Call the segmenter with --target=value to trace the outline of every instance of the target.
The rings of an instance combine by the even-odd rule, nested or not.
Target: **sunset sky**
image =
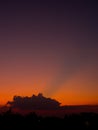
[[[13,95],[30,96],[33,94],[43,93],[46,97],[50,97],[55,99],[62,103],[62,105],[98,104],[98,4],[95,2],[80,2],[84,0],[78,0],[78,2],[65,2],[60,0],[40,1],[35,2],[32,0],[34,2],[0,2],[0,104],[5,104],[8,100],[12,100]]]

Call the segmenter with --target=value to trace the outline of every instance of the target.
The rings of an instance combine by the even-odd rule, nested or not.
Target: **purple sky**
[[[38,93],[41,91],[43,93],[47,96],[52,96],[65,103],[64,99],[68,98],[71,94],[75,96],[75,101],[68,100],[67,103],[74,104],[79,102],[76,98],[80,92],[80,97],[84,94],[86,101],[80,101],[80,103],[98,103],[97,95],[98,87],[98,6],[97,2],[83,2],[78,2],[50,1],[47,0],[47,2],[43,1],[31,2],[0,2],[0,84],[1,102],[10,98],[10,96],[7,96],[8,92],[12,97],[14,94],[27,95],[31,95],[31,92]],[[64,96],[68,91],[69,96]],[[6,98],[2,99],[2,94]],[[63,97],[61,96],[63,90]],[[93,98],[94,94],[96,96]]]

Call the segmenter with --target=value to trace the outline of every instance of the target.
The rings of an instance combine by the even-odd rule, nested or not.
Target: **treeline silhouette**
[[[13,113],[10,108],[10,110],[9,110],[5,112],[0,115],[0,129],[3,130],[21,130],[19,129],[25,130],[23,129],[30,130],[53,130],[51,129],[57,130],[55,129],[61,130],[78,129],[78,130],[82,129],[82,130],[86,129],[89,130],[87,129],[97,130],[98,128],[98,114],[94,113],[83,113],[77,114],[65,115],[64,118],[56,117],[52,116],[48,116],[44,117],[43,116],[39,116],[35,113],[30,113],[26,115],[22,115],[18,113]]]
[[[44,97],[43,94],[39,93],[36,97],[36,95],[32,95],[31,97],[25,96],[27,97],[18,96],[14,96],[12,101],[8,101],[6,105],[6,106],[2,107],[4,108],[2,109],[6,111],[1,112],[0,117],[0,129],[3,130],[21,130],[19,129],[25,130],[23,129],[30,130],[52,130],[52,129],[56,130],[61,130],[78,129],[78,130],[82,129],[82,130],[86,129],[98,130],[98,114],[96,113],[91,112],[87,113],[86,112],[84,113],[72,114],[64,113],[66,111],[62,111],[64,116],[59,116],[59,112],[60,111],[63,110],[69,110],[69,109],[73,110],[78,111],[78,109],[85,109],[86,107],[84,106],[71,106],[73,107],[60,106],[60,103],[54,99]],[[43,114],[35,114],[36,110],[40,110],[40,112],[44,110],[46,110],[52,114],[47,114],[50,116],[47,116]],[[26,111],[30,111],[26,114],[20,113],[21,110],[23,113],[24,109]],[[55,111],[57,112],[57,115],[54,115],[50,112]],[[18,112],[13,110],[17,110],[18,108]],[[87,110],[88,110],[88,106],[87,105]],[[95,108],[97,109],[96,106]]]

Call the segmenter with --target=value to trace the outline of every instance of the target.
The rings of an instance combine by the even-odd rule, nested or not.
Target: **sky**
[[[46,1],[24,1],[25,2],[20,1],[14,2],[10,1],[0,2],[0,104],[3,104],[12,99],[14,95],[29,96],[33,94],[43,93],[46,97],[50,97],[55,99],[62,103],[62,105],[70,105],[93,104],[98,104],[98,3],[94,1],[85,1],[81,0],[72,2],[74,1],[67,2],[59,0],[55,1],[54,0]]]

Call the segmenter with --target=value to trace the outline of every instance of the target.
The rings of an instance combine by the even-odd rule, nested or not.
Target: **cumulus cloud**
[[[57,101],[53,99],[44,97],[40,92],[37,96],[35,95],[34,95],[30,97],[26,96],[26,97],[19,96],[15,96],[13,97],[13,101],[12,102],[8,101],[7,105],[8,105],[12,108],[17,108],[21,110],[45,110],[58,109],[60,107],[60,103]]]

